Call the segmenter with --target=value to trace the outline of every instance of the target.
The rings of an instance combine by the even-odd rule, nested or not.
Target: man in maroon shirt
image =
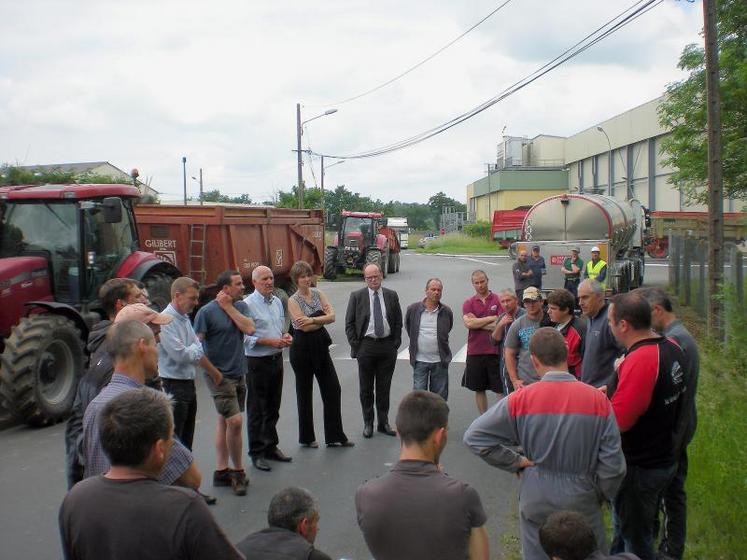
[[[497,317],[503,313],[503,309],[500,303],[498,295],[490,291],[488,287],[488,278],[485,272],[481,270],[475,270],[470,277],[476,294],[463,303],[463,320],[468,332],[467,354],[466,365],[462,381],[463,386],[475,392],[476,405],[481,415],[488,409],[486,390],[489,389],[497,393],[499,401],[503,396],[503,390],[500,372],[500,358],[497,347],[491,343],[491,336],[496,324]]]
[[[680,348],[672,340],[656,334],[651,328],[651,311],[649,303],[639,292],[615,295],[608,309],[608,322],[613,335],[626,349],[626,354],[618,366],[618,385],[611,402],[621,434],[622,446],[627,465],[627,473],[614,502],[614,517],[615,535],[611,553],[631,552],[646,560],[654,560],[654,522],[658,512],[659,497],[675,474],[677,457],[675,451],[675,434],[681,412],[681,396],[684,385],[685,358]]]

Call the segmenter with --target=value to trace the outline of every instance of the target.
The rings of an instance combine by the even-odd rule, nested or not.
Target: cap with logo
[[[533,301],[542,301],[542,296],[540,290],[534,286],[526,288],[523,292],[522,299],[524,301],[528,300]]]

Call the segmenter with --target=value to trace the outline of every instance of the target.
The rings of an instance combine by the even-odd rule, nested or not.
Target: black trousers
[[[195,384],[193,380],[181,380],[161,378],[164,391],[172,396],[173,408],[174,433],[185,447],[192,450],[193,439],[195,428],[195,421],[197,409],[197,402]]]
[[[249,455],[253,457],[261,456],[276,449],[279,442],[276,426],[279,418],[279,411],[281,402],[283,381],[283,367],[282,352],[270,356],[260,357],[248,357],[247,392],[247,412]]]
[[[308,349],[295,345],[295,340],[290,349],[290,361],[296,378],[296,394],[298,410],[299,436],[299,443],[308,444],[316,440],[313,415],[313,383],[316,376],[323,404],[323,410],[325,443],[343,443],[348,439],[343,430],[341,414],[341,388],[334,365],[327,349],[322,350],[318,349],[310,356]]]
[[[364,424],[374,424],[374,400],[376,407],[376,414],[379,426],[389,423],[388,416],[390,401],[390,392],[391,382],[396,362],[397,352],[392,339],[388,337],[383,339],[364,338],[361,342],[357,355],[360,390],[360,400],[362,409]]]
[[[659,551],[675,559],[681,559],[684,553],[686,534],[686,524],[687,504],[685,486],[688,469],[688,463],[687,450],[681,454],[674,477],[663,493],[660,506],[663,511],[663,532],[660,543]],[[660,526],[657,519],[655,535],[658,535]]]

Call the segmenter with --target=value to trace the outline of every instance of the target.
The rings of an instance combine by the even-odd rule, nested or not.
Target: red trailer
[[[253,206],[228,206],[136,205],[135,212],[141,247],[173,265],[202,285],[212,285],[220,272],[229,269],[239,270],[247,287],[251,286],[251,273],[256,266],[265,265],[273,270],[276,288],[293,292],[289,272],[294,262],[301,260],[308,262],[316,273],[321,273],[324,251],[323,210],[304,209],[306,210]]]
[[[652,211],[650,215],[651,225],[645,248],[648,255],[653,258],[667,258],[669,253],[669,233],[683,233],[688,232],[692,235],[708,237],[708,212],[658,211]],[[723,213],[724,239],[728,241],[742,242],[747,236],[747,213],[743,212]]]
[[[491,239],[499,242],[502,247],[507,248],[512,242],[521,238],[521,233],[524,219],[530,207],[520,207],[513,210],[498,210],[494,211],[491,229]]]

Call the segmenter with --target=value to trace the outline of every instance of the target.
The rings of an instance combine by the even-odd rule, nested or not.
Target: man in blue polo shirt
[[[274,279],[272,271],[267,266],[259,266],[252,271],[252,280],[255,290],[244,299],[249,315],[253,319],[256,326],[256,332],[245,337],[245,353],[247,357],[248,369],[247,379],[249,387],[247,403],[249,446],[249,454],[255,468],[265,471],[272,470],[267,460],[287,462],[292,460],[277,448],[279,440],[276,428],[281,401],[283,381],[283,370],[282,349],[291,346],[292,337],[284,331],[284,321],[285,313],[281,300],[273,295]]]
[[[229,270],[220,273],[215,283],[219,291],[215,299],[200,309],[195,319],[194,329],[203,344],[208,360],[221,372],[222,378],[219,385],[208,375],[204,378],[213,397],[216,409],[219,414],[216,435],[217,466],[213,479],[214,486],[231,486],[236,495],[244,496],[248,484],[243,467],[242,432],[242,413],[244,409],[246,390],[246,364],[243,354],[243,339],[245,334],[253,334],[255,329],[245,304],[240,299],[244,291],[243,279],[238,271]],[[229,469],[229,457],[235,468]]]

